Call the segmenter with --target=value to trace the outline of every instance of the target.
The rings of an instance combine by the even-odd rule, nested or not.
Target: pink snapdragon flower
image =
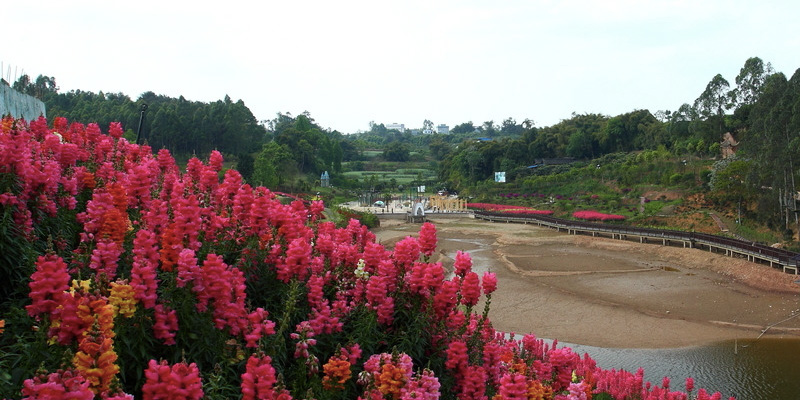
[[[33,303],[25,307],[30,316],[35,316],[51,313],[60,305],[56,298],[69,288],[70,275],[67,272],[67,266],[61,258],[55,255],[47,255],[38,257],[36,264],[36,270],[31,276],[31,282],[29,283],[30,291],[29,296]]]
[[[131,271],[131,285],[135,291],[137,300],[142,302],[144,307],[151,309],[155,307],[157,296],[158,281],[156,269],[160,258],[156,245],[157,239],[154,233],[144,229],[138,230],[133,242],[133,265]]]
[[[456,254],[454,264],[455,274],[460,277],[464,277],[467,272],[471,271],[472,266],[472,262],[470,254],[459,250]]]
[[[513,400],[527,400],[527,381],[524,375],[517,373],[505,373],[500,380],[499,394],[502,399]]]
[[[461,286],[462,304],[469,306],[473,306],[476,305],[480,297],[480,283],[478,275],[474,272],[470,271],[465,275]]]
[[[270,399],[277,398],[274,387],[277,382],[276,371],[271,365],[272,359],[266,355],[259,357],[255,355],[251,355],[247,360],[245,372],[241,376],[241,384],[242,400]]]
[[[484,294],[488,296],[492,294],[496,290],[497,284],[497,278],[495,273],[486,271],[484,274],[482,280],[482,286]]]
[[[172,345],[176,344],[175,339],[178,329],[178,321],[176,311],[168,308],[162,304],[157,304],[154,308],[155,323],[153,325],[154,337],[163,340],[164,345]]]
[[[170,366],[164,359],[159,363],[154,360],[150,360],[147,368],[144,372],[146,380],[142,388],[143,400],[197,400],[202,399],[204,394],[199,369],[195,363],[188,364],[181,362]]]
[[[89,388],[90,382],[77,372],[72,370],[59,371],[25,380],[23,383],[22,394],[24,399],[37,400],[63,399],[80,400],[93,400],[95,396],[94,392]]]
[[[429,258],[434,252],[436,248],[437,244],[436,229],[435,225],[429,222],[422,223],[419,233],[419,246],[422,254]]]

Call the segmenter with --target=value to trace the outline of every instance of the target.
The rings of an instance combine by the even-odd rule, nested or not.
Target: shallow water
[[[580,354],[587,353],[596,361],[599,367],[606,369],[623,369],[634,372],[641,367],[645,372],[645,379],[659,385],[663,377],[670,377],[672,389],[685,390],[685,378],[690,377],[694,378],[696,388],[706,388],[709,392],[720,391],[724,400],[733,395],[740,400],[760,399],[783,400],[800,400],[800,339],[783,339],[763,338],[756,340],[725,341],[705,346],[673,349],[611,349],[559,343],[559,347],[571,347]]]

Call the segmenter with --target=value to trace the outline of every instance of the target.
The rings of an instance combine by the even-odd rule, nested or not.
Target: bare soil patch
[[[471,251],[476,269],[494,271],[498,276],[498,288],[492,297],[490,317],[496,329],[508,332],[527,333],[568,342],[605,347],[632,347],[651,348],[688,346],[735,338],[756,338],[767,326],[766,337],[800,337],[800,311],[800,287],[794,281],[798,278],[768,266],[701,250],[572,235],[530,225],[479,222],[471,218],[432,220],[436,224],[439,238],[438,259],[450,267],[456,250]],[[385,221],[375,232],[378,240],[388,245],[408,235],[416,236],[419,225]],[[788,318],[785,322],[769,327]]]

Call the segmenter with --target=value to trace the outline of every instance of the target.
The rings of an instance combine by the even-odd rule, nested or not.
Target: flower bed
[[[554,212],[550,210],[539,210],[529,207],[524,206],[506,205],[487,203],[467,203],[467,208],[489,211],[494,211],[515,214],[551,215]]]
[[[621,215],[600,213],[596,211],[590,210],[585,210],[583,211],[577,211],[572,214],[573,217],[579,219],[593,221],[622,221],[626,219],[626,217]]]
[[[181,172],[168,152],[126,142],[120,124],[112,124],[105,135],[96,124],[85,126],[57,118],[51,129],[43,118],[29,124],[5,118],[0,125],[0,195],[3,262],[0,267],[6,280],[0,319],[0,397],[35,399],[65,398],[84,399],[216,399],[357,399],[579,399],[598,398],[685,399],[687,394],[644,382],[641,373],[599,369],[591,358],[528,335],[519,340],[494,329],[488,317],[490,298],[498,283],[493,273],[476,274],[468,253],[457,253],[452,278],[447,278],[442,264],[429,262],[437,243],[435,225],[424,224],[417,237],[408,236],[391,250],[375,242],[375,235],[355,220],[341,228],[321,219],[322,202],[281,204],[269,189],[247,185],[236,170],[222,171],[222,154],[213,151],[206,163],[193,157]],[[487,299],[483,308],[476,308],[482,295]],[[699,389],[697,399],[712,398]]]

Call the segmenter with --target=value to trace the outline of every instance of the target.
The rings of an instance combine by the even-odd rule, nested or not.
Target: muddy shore
[[[490,270],[498,275],[498,288],[492,297],[490,317],[496,329],[507,332],[528,333],[565,342],[611,348],[662,348],[690,346],[737,338],[756,339],[766,328],[765,337],[800,337],[800,305],[800,286],[794,282],[798,277],[764,265],[701,250],[572,235],[530,225],[483,222],[466,218],[434,220],[438,235],[437,260],[449,268],[456,250],[470,251],[476,271]],[[420,225],[382,219],[380,228],[374,230],[378,240],[389,247],[399,239],[417,234]]]

